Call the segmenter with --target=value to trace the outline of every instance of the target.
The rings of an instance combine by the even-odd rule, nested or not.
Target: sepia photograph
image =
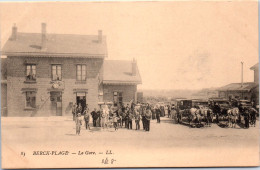
[[[125,1],[51,2],[0,2],[1,104],[1,160],[3,169],[60,168],[120,168],[185,167],[249,167],[259,166],[259,36],[258,1],[247,0],[243,1],[189,1]]]

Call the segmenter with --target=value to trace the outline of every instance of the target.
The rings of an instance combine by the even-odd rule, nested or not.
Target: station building
[[[248,100],[254,103],[254,105],[259,105],[259,63],[258,63],[253,66],[249,69],[254,71],[254,82],[250,82],[232,83],[219,88],[218,91],[219,97],[228,99],[229,100],[234,99],[232,98],[239,99]]]
[[[2,74],[1,81],[1,110],[3,116],[62,116],[71,115],[71,111],[73,103],[81,104],[83,108],[87,107],[91,110],[98,107],[98,102],[113,102],[118,105],[132,101],[135,102],[137,94],[137,85],[142,83],[136,60],[128,61],[108,60],[106,38],[100,29],[97,35],[47,34],[45,22],[43,23],[41,33],[24,33],[18,32],[16,26],[12,26],[12,34],[2,49],[2,54],[7,58],[1,58],[1,70]]]

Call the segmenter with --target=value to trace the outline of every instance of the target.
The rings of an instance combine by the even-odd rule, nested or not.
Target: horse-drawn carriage
[[[210,109],[212,109],[214,116],[216,119],[216,123],[219,123],[219,121],[227,121],[228,119],[228,111],[231,107],[231,106],[228,100],[221,98],[212,98],[210,99],[209,100],[209,105]]]
[[[178,123],[182,123],[183,124],[188,125],[191,127],[203,127],[204,125],[203,121],[206,123],[204,124],[209,124],[209,122],[207,118],[210,118],[206,115],[208,115],[208,111],[210,111],[207,106],[197,103],[199,105],[194,105],[193,100],[181,99],[176,101],[176,116]]]
[[[176,102],[176,113],[175,118],[179,124],[180,123],[186,125],[188,125],[192,127],[196,126],[196,122],[197,123],[194,117],[196,113],[194,113],[194,111],[192,107],[192,100],[184,99],[177,99]]]
[[[237,104],[239,110],[239,114],[240,113],[238,122],[244,125],[245,126],[247,118],[249,122],[250,125],[251,123],[251,126],[255,126],[256,122],[256,118],[258,114],[258,110],[254,108],[253,109],[252,103],[248,100],[239,100],[238,99]]]
[[[210,102],[210,106],[212,109],[216,118],[216,124],[217,122],[219,126],[224,127],[236,127],[237,124],[242,122],[240,121],[243,120],[244,120],[243,112],[239,107],[239,103],[233,101],[229,102],[228,100],[219,98],[217,99],[211,99]]]

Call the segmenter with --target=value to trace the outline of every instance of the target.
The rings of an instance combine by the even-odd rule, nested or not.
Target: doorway
[[[51,115],[54,116],[62,116],[62,93],[60,92],[50,92],[51,108]]]
[[[81,105],[82,109],[82,113],[81,114],[83,113],[84,109],[86,106],[86,93],[84,92],[77,92],[76,95],[76,101],[77,105]]]

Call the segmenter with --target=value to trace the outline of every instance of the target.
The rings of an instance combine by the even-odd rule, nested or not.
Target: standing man
[[[127,128],[128,130],[129,126],[129,110],[126,110],[125,121],[125,128]]]
[[[113,112],[113,114],[112,119],[115,130],[115,131],[118,130],[118,118],[116,112]]]
[[[128,124],[128,129],[132,129],[132,121],[134,117],[132,111],[129,111]]]
[[[92,117],[93,121],[93,126],[96,127],[97,114],[96,109],[96,108],[93,109],[95,110],[91,112]]]
[[[100,110],[95,113],[97,113],[96,124],[97,127],[101,127],[101,114],[102,110],[100,108]]]
[[[244,113],[245,115],[244,119],[245,121],[245,128],[249,128],[249,112],[247,108]]]
[[[146,130],[146,117],[145,119],[146,108],[143,108],[142,111],[141,116],[142,116],[143,130]]]
[[[146,122],[146,131],[150,131],[150,123],[151,117],[151,113],[150,109],[147,109],[146,112],[145,116]]]
[[[83,112],[85,123],[86,129],[88,129],[88,127],[90,131],[90,129],[89,121],[90,119],[90,115],[89,110],[86,106]]]
[[[81,113],[82,115],[82,107],[80,102],[77,109],[77,113]]]
[[[123,128],[125,122],[125,128],[126,126],[126,116],[125,109],[123,110],[122,108],[122,126]]]
[[[158,123],[160,123],[160,110],[157,106],[156,111],[157,124]]]
[[[139,112],[140,111],[136,109],[135,112],[135,118],[136,130],[140,130],[140,122],[141,116]]]
[[[168,108],[168,118],[172,117],[171,116],[171,109],[169,105],[168,104],[167,110]]]
[[[75,102],[74,105],[72,107],[73,121],[75,121],[75,119],[77,112],[77,106]]]

